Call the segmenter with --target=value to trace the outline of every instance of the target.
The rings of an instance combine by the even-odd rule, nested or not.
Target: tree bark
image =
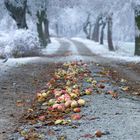
[[[47,43],[51,43],[49,31],[49,22],[47,18],[45,18],[44,21],[45,32],[46,40],[47,38]]]
[[[90,16],[90,13],[87,18],[86,22],[83,28],[84,33],[86,34],[86,38],[89,39],[91,38],[91,24],[89,20]]]
[[[100,44],[103,45],[104,43],[104,31],[106,24],[104,21],[102,24],[101,33],[100,40]]]
[[[17,25],[18,28],[21,29],[25,29],[23,28],[27,29],[28,27],[26,21],[26,12],[27,4],[27,0],[25,0],[21,2],[22,4],[23,5],[18,7],[17,5],[13,5],[10,1],[11,0],[6,0],[4,1],[6,9],[9,11],[10,15],[15,21]]]
[[[113,43],[112,38],[112,16],[110,14],[107,19],[108,23],[107,35],[108,37],[108,46],[110,51],[114,51]]]
[[[50,43],[49,27],[49,23],[47,18],[46,15],[45,10],[40,10],[42,11],[37,11],[37,19],[38,17],[37,28],[38,34],[41,45],[41,46],[46,47],[48,43]]]
[[[57,37],[59,37],[59,30],[58,23],[55,24],[56,32]]]
[[[98,16],[94,26],[93,33],[91,39],[95,41],[95,42],[99,42],[99,35],[100,25],[100,21],[102,17],[100,16]]]
[[[135,32],[135,55],[136,55],[140,56],[140,5],[138,5],[135,9],[135,28],[136,26],[135,30],[136,34]]]

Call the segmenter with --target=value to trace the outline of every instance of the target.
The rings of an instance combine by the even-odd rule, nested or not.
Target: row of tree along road
[[[13,0],[4,0],[5,7],[6,7],[9,12],[10,16],[14,19],[16,23],[18,28],[21,29],[28,29],[28,26],[26,20],[26,13],[30,14],[31,16],[35,14],[36,19],[37,17],[37,21],[36,23],[38,35],[40,42],[41,46],[47,47],[46,46],[49,42],[50,44],[49,27],[49,22],[47,18],[46,7],[46,2],[48,1],[44,0],[38,1],[33,4],[34,6],[33,5],[34,10],[29,6],[27,4],[27,0],[17,0],[19,1]]]
[[[34,1],[34,6],[28,6],[28,0],[17,0],[19,1],[13,0],[4,0],[4,3],[6,8],[9,12],[10,16],[14,19],[19,29],[28,29],[28,26],[26,20],[26,13],[30,14],[31,16],[34,15],[37,19],[36,25],[39,39],[40,41],[41,46],[46,46],[49,42],[50,44],[49,26],[49,22],[47,16],[47,0]],[[97,17],[94,24],[92,24],[90,20],[91,14],[89,14],[85,23],[83,27],[83,30],[86,35],[87,39],[90,39],[95,41],[96,42],[100,42],[100,44],[104,44],[104,31],[106,27],[107,29],[107,37],[108,47],[110,51],[115,51],[115,49],[113,43],[112,31],[113,25],[113,13],[105,13],[97,16]],[[135,41],[135,55],[140,55],[140,6],[136,6],[134,7],[135,15],[136,34]]]

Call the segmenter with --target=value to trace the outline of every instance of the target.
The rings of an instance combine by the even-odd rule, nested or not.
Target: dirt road
[[[90,97],[92,98],[86,97],[85,98],[88,102],[88,104],[82,111],[85,117],[82,118],[79,122],[75,122],[76,128],[74,129],[68,126],[65,127],[59,126],[58,127],[54,126],[50,127],[46,126],[42,126],[42,129],[37,130],[45,133],[46,130],[50,130],[54,131],[55,135],[47,135],[47,139],[54,140],[59,138],[57,137],[65,136],[67,140],[83,140],[91,138],[81,137],[85,134],[92,134],[95,130],[100,129],[107,132],[108,134],[99,139],[104,140],[139,140],[140,136],[139,129],[140,131],[140,97],[138,96],[128,95],[131,93],[140,93],[140,64],[128,63],[109,59],[100,57],[94,54],[87,48],[85,44],[77,41],[65,39],[58,39],[61,45],[58,51],[51,55],[40,57],[33,58],[25,61],[22,58],[21,61],[17,60],[9,60],[5,63],[0,62],[1,67],[0,68],[0,140],[9,140],[11,139],[18,140],[19,136],[17,135],[11,136],[11,134],[19,124],[18,121],[24,110],[29,107],[32,100],[35,94],[39,89],[43,87],[60,64],[66,61],[81,60],[87,63],[93,61],[90,64],[89,69],[93,72],[93,76],[95,76],[97,81],[101,79],[98,76],[98,72],[102,71],[102,69],[106,69],[110,71],[112,77],[111,81],[106,84],[109,89],[115,88],[120,94],[119,99],[113,99],[107,95],[103,94]],[[120,91],[120,81],[122,78],[127,80],[127,83],[130,88],[127,94]],[[20,104],[25,104],[23,107],[19,107]],[[118,82],[114,85],[112,82]],[[93,117],[98,118],[92,120]]]

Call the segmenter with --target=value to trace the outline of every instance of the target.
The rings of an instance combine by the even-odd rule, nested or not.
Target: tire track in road
[[[79,41],[73,40],[71,40],[75,45],[78,51],[79,55],[84,56],[88,56],[92,57],[96,55],[92,53],[90,49],[88,49],[86,45],[83,43]]]
[[[70,55],[71,54],[70,50],[69,52],[70,44],[66,39],[57,39],[57,40],[60,44],[60,46],[58,50],[52,54],[48,55],[45,56],[47,57],[62,57]]]

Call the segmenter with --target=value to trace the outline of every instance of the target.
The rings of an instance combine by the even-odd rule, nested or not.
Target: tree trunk
[[[89,20],[90,16],[90,13],[87,18],[86,22],[83,28],[84,33],[86,34],[86,38],[89,39],[91,38],[91,24]]]
[[[114,51],[113,43],[112,38],[112,16],[110,14],[107,19],[108,23],[107,35],[108,37],[108,46],[110,51]]]
[[[136,25],[135,32],[136,32],[135,37],[135,55],[136,55],[140,56],[140,5],[136,7],[135,12],[135,27]]]
[[[21,29],[25,28],[25,29],[29,28],[27,27],[26,18],[26,12],[27,4],[27,0],[20,0],[22,5],[23,6],[19,6],[18,8],[18,5],[14,5],[9,1],[11,0],[6,0],[4,1],[5,5],[5,6],[9,12],[11,17],[15,20],[16,23],[18,28]]]
[[[104,44],[104,40],[103,42],[104,38],[104,31],[106,24],[107,23],[103,22],[101,30],[100,43],[102,45]]]
[[[93,28],[93,33],[91,39],[95,41],[95,42],[99,42],[99,37],[100,23],[101,17],[99,17],[101,16],[97,17],[97,19],[95,23],[94,30]]]
[[[59,37],[59,30],[58,23],[55,24],[56,32],[57,37]]]
[[[47,17],[46,19],[46,15],[45,10],[41,10],[43,11],[37,11],[37,19],[38,17],[37,28],[38,34],[41,46],[46,47],[48,43],[50,43],[49,28],[49,23]]]
[[[45,18],[44,21],[45,32],[46,40],[47,38],[47,43],[51,43],[49,31],[49,22],[47,18]]]

